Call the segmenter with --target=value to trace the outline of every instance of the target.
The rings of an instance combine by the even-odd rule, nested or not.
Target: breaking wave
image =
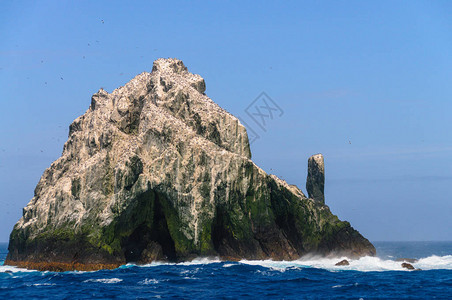
[[[349,270],[365,272],[376,271],[409,271],[401,266],[404,261],[392,260],[387,260],[376,257],[367,256],[354,260],[346,257],[334,258],[308,257],[293,261],[251,260],[241,260],[240,263],[250,265],[257,265],[275,270],[284,271],[290,268],[314,268],[325,269],[331,271],[340,271]],[[425,258],[422,258],[414,262],[410,262],[414,268],[424,270],[438,270],[443,269],[452,270],[452,255],[442,256],[433,255]],[[345,266],[337,266],[334,264],[346,258],[349,262],[349,265]]]
[[[248,265],[265,267],[273,270],[284,271],[288,269],[299,268],[313,268],[324,269],[330,271],[344,271],[348,270],[365,272],[378,271],[410,271],[402,267],[403,260],[394,260],[368,256],[357,259],[352,259],[345,257],[328,258],[311,256],[292,261],[256,260],[241,260],[238,262],[229,262],[222,261],[217,258],[201,258],[187,262],[175,263],[155,262],[143,265],[127,264],[119,268],[140,267],[175,266],[190,266],[216,264],[223,263],[222,267],[227,268],[240,265]],[[452,255],[440,256],[433,255],[428,257],[418,259],[414,262],[409,262],[414,268],[424,270],[452,270]],[[349,265],[345,266],[336,266],[335,264],[344,259],[349,260]]]
[[[175,263],[155,262],[143,265],[129,264],[121,266],[120,268],[140,267],[141,268],[163,266],[190,266],[214,264],[223,263],[222,267],[227,268],[239,265],[245,265],[260,266],[274,270],[282,271],[295,268],[313,268],[324,269],[330,271],[342,271],[349,270],[365,272],[376,271],[409,271],[402,267],[403,260],[384,259],[377,257],[366,256],[358,259],[350,259],[346,257],[329,258],[317,257],[304,257],[300,259],[292,261],[256,260],[242,260],[238,262],[223,262],[217,258],[201,258],[187,262]],[[418,259],[414,262],[409,262],[414,268],[424,270],[452,270],[452,255],[440,256],[433,255],[428,257]],[[33,270],[29,270],[12,266],[0,265],[0,273],[37,272]],[[345,266],[337,266],[334,264],[345,259],[349,261],[349,265]],[[103,279],[96,279],[97,282],[110,283],[116,283],[115,278],[107,281]],[[81,271],[76,271],[70,273],[88,273]]]
[[[153,262],[148,264],[140,265],[129,263],[120,267],[120,268],[139,267],[147,267],[168,266],[185,266],[204,265],[214,263],[218,263],[222,262],[218,257],[210,258],[205,257],[201,258],[197,258],[191,261],[182,262],[178,263],[162,262]]]
[[[27,272],[37,272],[39,271],[24,269],[26,268],[21,268],[13,266],[5,265],[1,265],[4,262],[0,263],[0,269],[0,273],[10,273]]]

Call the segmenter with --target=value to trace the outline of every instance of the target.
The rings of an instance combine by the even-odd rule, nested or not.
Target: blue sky
[[[182,59],[191,72],[199,74],[206,79],[207,95],[225,109],[244,120],[261,137],[252,144],[253,160],[266,171],[277,175],[305,190],[308,156],[319,152],[325,154],[326,172],[326,202],[335,214],[346,220],[371,240],[452,240],[452,202],[450,190],[452,183],[452,3],[447,1],[367,1],[253,2],[249,1],[199,2],[165,2],[73,1],[1,1],[0,9],[0,241],[7,241],[10,231],[33,195],[34,188],[43,172],[60,154],[67,137],[69,124],[89,107],[91,95],[101,87],[112,91],[143,71],[150,71],[154,60],[161,57],[175,57]],[[246,107],[264,90],[284,111],[283,115],[268,122],[263,132],[245,112]]]

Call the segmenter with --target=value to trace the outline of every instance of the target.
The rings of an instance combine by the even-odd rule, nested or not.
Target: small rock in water
[[[345,259],[335,264],[335,266],[344,266],[349,265],[349,264],[348,260]]]
[[[402,267],[410,270],[414,270],[416,268],[412,267],[414,266],[408,263],[402,263],[401,267],[402,265]]]

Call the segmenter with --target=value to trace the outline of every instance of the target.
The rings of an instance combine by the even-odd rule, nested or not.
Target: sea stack
[[[153,65],[152,72],[143,72],[125,85],[109,93],[102,89],[92,96],[90,108],[70,125],[69,135],[61,156],[45,171],[35,189],[33,198],[23,210],[23,214],[10,235],[9,251],[5,264],[43,270],[93,270],[116,267],[128,263],[144,264],[154,261],[184,261],[199,257],[218,257],[231,260],[252,259],[292,260],[306,254],[328,255],[333,253],[353,257],[376,254],[374,246],[347,222],[339,220],[323,202],[323,181],[313,172],[314,200],[307,198],[299,188],[263,171],[251,159],[250,147],[246,130],[238,119],[220,107],[205,95],[206,85],[202,77],[189,72],[181,60],[173,59],[157,59]]]
[[[308,172],[306,186],[309,198],[314,199],[314,200],[323,204],[325,203],[324,190],[325,175],[324,158],[322,154],[317,154],[312,156],[308,160]]]

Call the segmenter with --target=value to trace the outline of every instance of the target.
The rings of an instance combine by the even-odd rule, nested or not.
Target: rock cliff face
[[[219,256],[225,259],[295,259],[307,253],[328,255],[334,253],[358,256],[375,254],[375,248],[346,222],[339,221],[322,202],[305,197],[301,190],[272,175],[267,174],[252,162],[246,130],[236,118],[221,108],[204,94],[206,87],[204,80],[198,75],[191,74],[179,59],[160,59],[155,62],[151,73],[144,72],[110,94],[102,89],[92,96],[90,108],[71,124],[68,140],[65,144],[62,156],[45,171],[35,190],[33,198],[23,210],[23,216],[12,230],[6,264],[46,270],[88,270],[115,267],[129,262],[146,263],[157,260],[179,261],[201,256]]]

